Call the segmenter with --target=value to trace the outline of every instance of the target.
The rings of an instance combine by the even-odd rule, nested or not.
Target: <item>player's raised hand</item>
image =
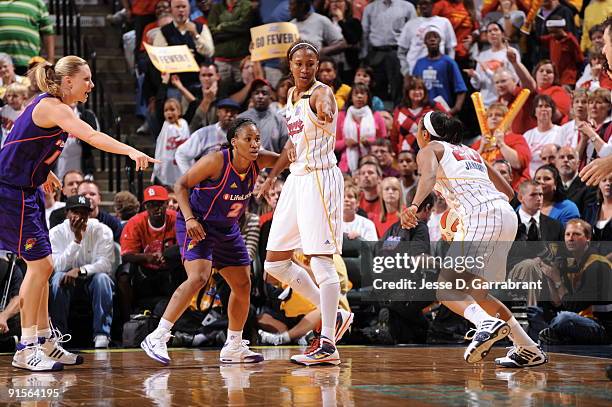
[[[201,223],[195,218],[190,218],[186,223],[187,235],[194,241],[198,242],[202,240],[206,237],[206,233]]]
[[[42,186],[44,192],[51,194],[57,189],[61,189],[62,187],[61,181],[59,179],[52,171],[50,171],[46,181],[45,182]]]
[[[147,168],[150,163],[161,163],[161,161],[153,158],[133,148],[133,151],[129,153],[129,157],[136,162],[136,171],[143,170]]]

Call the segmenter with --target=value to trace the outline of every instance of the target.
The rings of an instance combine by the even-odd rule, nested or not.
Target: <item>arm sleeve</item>
[[[378,239],[375,224],[370,220],[366,218],[366,222],[364,222],[364,233],[362,237],[364,240],[369,241],[377,241]]]
[[[212,57],[214,54],[214,45],[211,33],[207,25],[203,25],[200,34],[198,38],[195,42],[196,49],[198,53],[206,57]]]
[[[450,60],[450,62],[452,66],[453,77],[454,87],[454,92],[456,93],[460,93],[467,92],[467,88],[462,76],[458,65],[454,60]]]
[[[369,49],[368,41],[370,29],[369,27],[370,23],[370,11],[371,7],[369,5],[365,7],[361,22],[362,28],[362,40],[360,56],[362,59],[366,57],[368,53]]]
[[[167,40],[161,31],[162,30],[158,31],[154,38],[153,42],[153,46],[159,47],[163,47],[168,45]]]
[[[192,165],[192,161],[196,158],[196,154],[199,150],[198,145],[199,137],[196,131],[187,141],[177,148],[175,155],[175,160],[179,169],[183,174],[187,172]]]
[[[375,122],[376,132],[376,138],[386,138],[388,137],[385,123],[381,115],[377,112],[373,112]]]
[[[111,274],[114,257],[114,245],[113,234],[110,228],[103,224],[99,224],[93,236],[96,242],[93,246],[92,256],[93,262],[84,266],[88,273],[92,274],[101,273]]]

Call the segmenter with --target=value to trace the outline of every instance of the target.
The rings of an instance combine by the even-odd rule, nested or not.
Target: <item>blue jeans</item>
[[[605,330],[597,321],[589,318],[583,317],[575,313],[566,311],[562,311],[550,322],[550,327],[558,337],[571,344],[594,345],[598,345],[607,343],[607,338]]]
[[[107,274],[101,273],[97,273],[87,277],[85,285],[85,289],[91,300],[93,311],[93,330],[94,336],[99,335],[104,335],[110,338],[113,312],[113,292],[114,284],[111,278]],[[70,285],[60,285],[65,272],[56,272],[51,276],[51,283],[49,299],[49,311],[52,322],[61,332],[68,332],[68,320],[71,298],[74,287]]]

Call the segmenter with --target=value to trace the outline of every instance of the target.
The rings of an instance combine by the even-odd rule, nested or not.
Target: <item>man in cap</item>
[[[109,227],[91,217],[92,207],[90,200],[83,195],[73,195],[66,200],[66,218],[64,222],[51,229],[50,234],[54,272],[51,279],[49,312],[52,320],[58,329],[64,332],[68,330],[68,318],[72,293],[77,281],[83,280],[86,292],[92,301],[94,344],[96,348],[108,348],[113,312],[113,292],[114,284],[111,277],[115,263],[113,233]]]

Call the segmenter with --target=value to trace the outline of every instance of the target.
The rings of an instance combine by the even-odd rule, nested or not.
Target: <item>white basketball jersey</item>
[[[438,171],[435,189],[442,193],[450,206],[457,210],[465,216],[477,211],[481,211],[480,205],[493,201],[501,199],[508,202],[507,196],[496,189],[489,177],[484,161],[478,152],[464,145],[454,145],[447,142],[434,141],[444,146],[444,153]]]
[[[295,87],[289,90],[285,114],[288,128],[288,134],[296,149],[296,161],[290,165],[291,174],[302,175],[318,169],[326,169],[334,167],[337,162],[334,152],[336,137],[336,130],[337,114],[335,114],[332,123],[321,123],[310,107],[310,96],[316,88],[326,85],[316,80],[311,88],[294,104],[292,99]]]

